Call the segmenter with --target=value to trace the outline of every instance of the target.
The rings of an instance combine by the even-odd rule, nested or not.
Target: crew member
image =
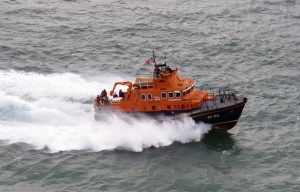
[[[105,104],[106,103],[108,103],[108,99],[106,89],[102,90],[102,91],[100,95],[101,102]]]
[[[174,71],[168,66],[167,65],[165,69],[168,73],[172,73]]]
[[[100,110],[101,104],[101,100],[99,95],[98,94],[94,101],[94,106],[96,110]]]
[[[120,97],[124,98],[125,96],[125,94],[120,88],[119,93],[119,97]]]
[[[115,98],[119,96],[117,95],[119,94],[115,93],[113,94],[113,98]]]

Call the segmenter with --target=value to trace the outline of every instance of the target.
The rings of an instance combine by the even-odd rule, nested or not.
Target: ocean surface
[[[276,192],[300,192],[300,0],[166,0],[162,1],[148,0],[46,0],[0,0],[0,192],[39,192],[154,191],[160,192],[171,191],[235,192],[239,191]],[[111,89],[116,80],[133,80],[137,75],[150,74],[151,66],[144,65],[146,59],[151,56],[151,49],[161,56],[166,55],[168,64],[181,70],[181,75],[196,78],[198,88],[213,88],[229,86],[247,97],[248,101],[238,124],[228,132],[210,131],[210,126],[203,124],[198,125],[188,118],[157,123],[151,119],[130,119],[112,115],[102,122],[94,122],[92,100],[104,88]]]

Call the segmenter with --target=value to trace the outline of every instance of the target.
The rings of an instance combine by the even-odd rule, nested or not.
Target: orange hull
[[[218,95],[208,93],[208,91],[196,89],[195,87],[196,81],[190,78],[181,78],[177,68],[173,70],[165,63],[155,63],[155,56],[153,53],[154,72],[151,78],[140,77],[134,82],[124,81],[126,82],[116,82],[113,88],[110,92],[110,96],[115,98],[110,99],[108,104],[96,108],[96,112],[105,108],[114,111],[119,111],[131,114],[137,114],[141,113],[154,115],[159,114],[171,115],[183,113],[188,113],[196,122],[201,121],[214,124],[217,127],[226,127],[232,128],[236,123],[240,116],[247,99],[228,92],[227,90],[223,93],[220,92]],[[120,91],[118,95],[115,91],[118,85],[127,86],[126,92]],[[233,110],[220,113],[215,113],[218,111],[238,105],[238,103],[240,107]],[[99,106],[99,99],[95,102],[95,106]],[[212,116],[208,114],[214,114]]]

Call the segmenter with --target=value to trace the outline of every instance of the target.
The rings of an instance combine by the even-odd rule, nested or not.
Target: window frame
[[[147,98],[150,102],[152,99],[152,94],[150,93],[147,94]],[[149,96],[150,96],[150,97],[149,98]]]
[[[175,98],[180,98],[181,96],[181,92],[179,91],[174,91],[175,94]],[[179,96],[176,95],[179,94]]]
[[[174,99],[172,98],[174,98],[174,92],[168,92],[168,98]],[[171,93],[173,96],[171,98],[170,95]]]
[[[147,99],[146,94],[141,94],[141,100],[144,101]]]

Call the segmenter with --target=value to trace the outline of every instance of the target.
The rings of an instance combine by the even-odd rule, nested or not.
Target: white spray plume
[[[175,142],[187,143],[194,141],[200,141],[203,135],[210,130],[210,126],[203,124],[195,124],[193,120],[189,117],[184,117],[175,120],[169,118],[165,121],[159,122],[150,118],[141,118],[137,119],[124,115],[112,114],[108,114],[106,120],[97,122],[94,119],[92,104],[85,102],[90,100],[104,88],[108,90],[112,87],[116,77],[111,78],[105,77],[105,84],[104,79],[99,81],[89,81],[79,75],[70,73],[62,74],[52,74],[48,75],[13,71],[0,71],[0,140],[10,143],[24,142],[33,146],[38,149],[47,147],[50,152],[55,152],[69,150],[78,150],[87,149],[95,151],[120,149],[119,150],[141,151],[145,148],[167,146]]]

